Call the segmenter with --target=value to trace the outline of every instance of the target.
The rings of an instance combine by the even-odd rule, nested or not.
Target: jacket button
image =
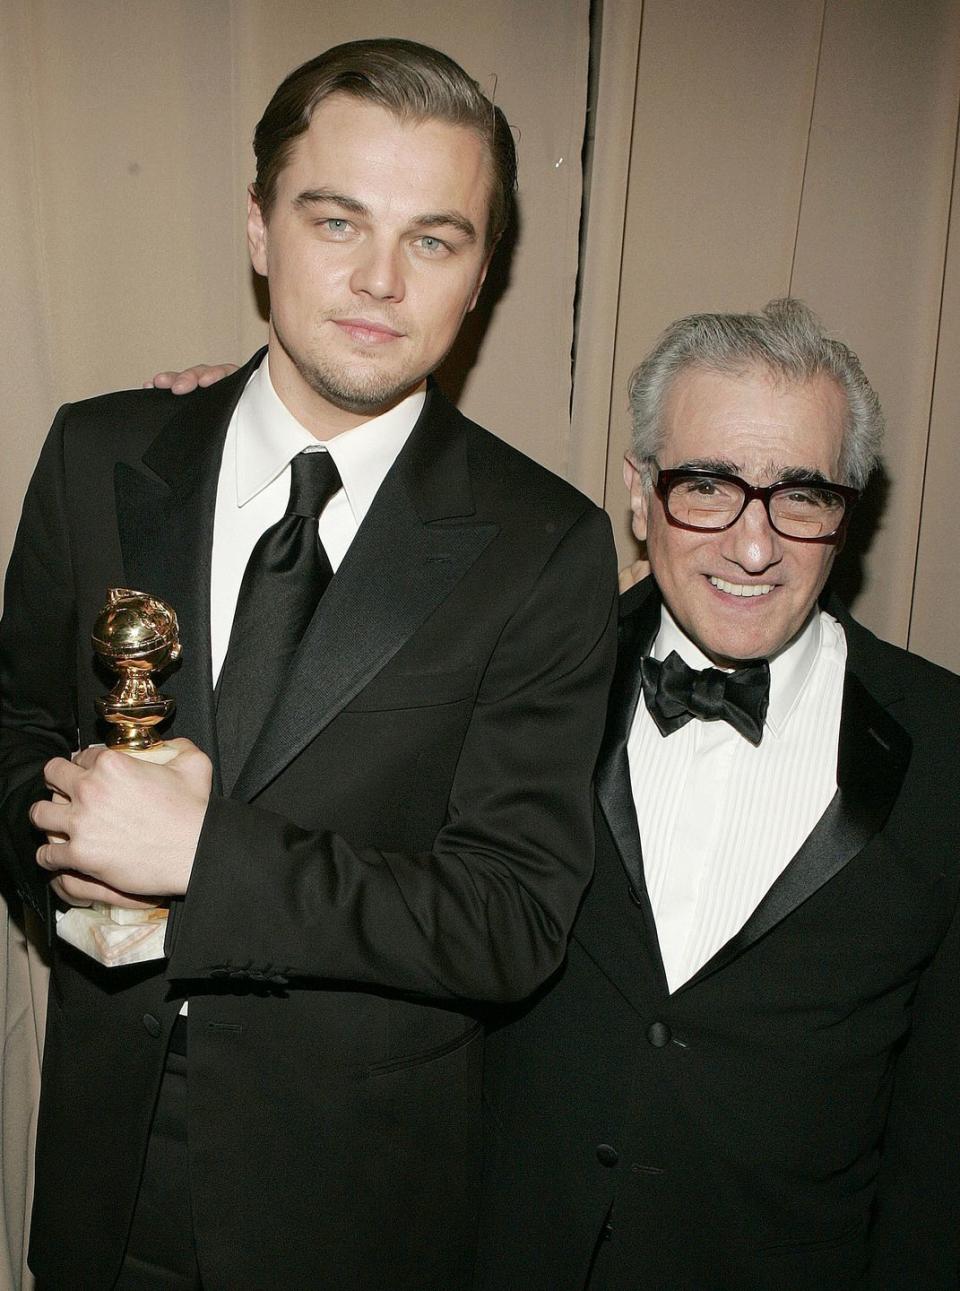
[[[147,1013],[143,1015],[142,1022],[145,1029],[149,1035],[155,1038],[159,1036],[162,1029],[160,1020],[152,1014]]]
[[[619,1159],[618,1153],[614,1147],[608,1144],[599,1144],[596,1150],[596,1155],[600,1164],[607,1167],[612,1167],[616,1165]]]
[[[665,1046],[671,1041],[671,1032],[668,1026],[664,1023],[660,1021],[655,1021],[648,1029],[646,1034],[649,1043],[654,1047],[660,1048]]]

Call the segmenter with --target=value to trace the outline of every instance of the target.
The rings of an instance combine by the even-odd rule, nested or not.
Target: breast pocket
[[[394,672],[388,669],[376,677],[345,707],[344,712],[373,712],[437,706],[456,703],[473,697],[476,683],[476,664],[451,670],[414,673]]]

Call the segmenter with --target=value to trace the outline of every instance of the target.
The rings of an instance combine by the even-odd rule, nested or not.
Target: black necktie
[[[327,503],[343,485],[330,452],[302,452],[292,460],[290,493],[285,515],[261,535],[250,556],[243,577],[217,694],[217,724],[224,784],[231,787],[255,741],[283,683],[293,657],[316,608],[334,573],[318,535],[317,520]]]
[[[761,660],[728,673],[712,667],[701,671],[691,669],[674,650],[662,663],[649,655],[641,660],[643,692],[647,707],[664,736],[679,729],[694,717],[707,721],[724,720],[754,745],[760,745],[769,697],[770,670],[766,660]]]

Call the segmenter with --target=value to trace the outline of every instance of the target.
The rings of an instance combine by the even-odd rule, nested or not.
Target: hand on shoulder
[[[143,383],[143,388],[167,389],[177,395],[190,393],[198,387],[207,387],[237,371],[237,365],[228,363],[210,365],[198,364],[181,371],[167,371],[159,372]]]

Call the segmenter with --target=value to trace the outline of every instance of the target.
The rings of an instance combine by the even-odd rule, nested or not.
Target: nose
[[[405,284],[400,249],[385,240],[369,237],[358,249],[351,278],[351,287],[355,294],[368,296],[377,300],[402,301],[405,291]]]
[[[723,547],[723,555],[748,573],[757,574],[778,563],[782,556],[781,538],[771,526],[766,509],[758,498],[749,503],[736,523],[725,534],[726,541]]]

